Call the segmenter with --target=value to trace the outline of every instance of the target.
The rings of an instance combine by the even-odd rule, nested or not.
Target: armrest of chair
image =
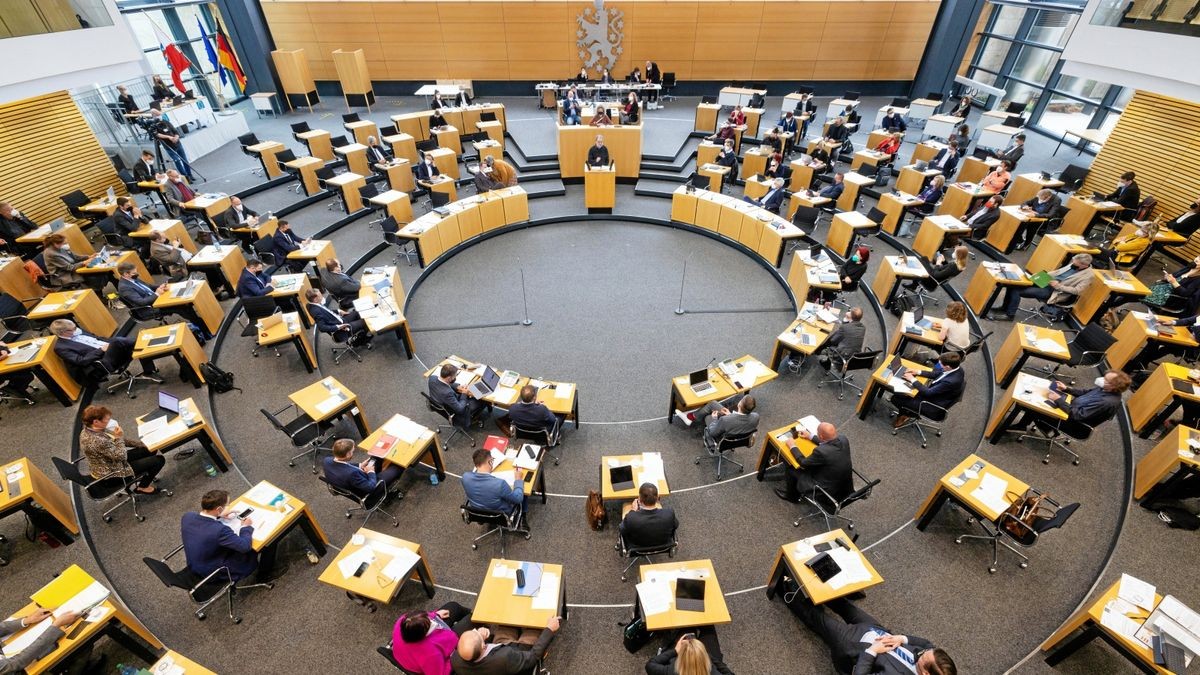
[[[195,596],[197,592],[212,580],[223,573],[225,577],[225,583],[227,588],[232,587],[235,583],[230,572],[229,567],[226,565],[218,568],[192,586],[188,591],[193,600],[197,600]]]
[[[944,421],[948,416],[948,408],[943,407],[923,400],[918,403],[918,407],[917,411],[920,416],[934,419],[929,413],[931,412],[935,413],[940,412],[942,419],[937,421]]]
[[[160,559],[162,562],[166,562],[179,553],[184,550],[184,546],[181,544],[178,546],[164,557]]]

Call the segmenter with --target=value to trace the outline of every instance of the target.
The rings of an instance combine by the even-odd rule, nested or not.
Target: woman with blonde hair
[[[650,659],[645,666],[646,675],[732,675],[732,671],[723,663],[715,628],[711,627],[702,627],[693,632],[687,632],[680,636],[673,649],[665,650]]]
[[[955,301],[949,303],[946,307],[945,318],[940,321],[938,336],[942,343],[942,352],[963,352],[971,341],[970,328],[967,319],[968,315],[965,303]],[[930,364],[938,358],[939,352],[924,346],[914,344],[907,357],[918,362]]]

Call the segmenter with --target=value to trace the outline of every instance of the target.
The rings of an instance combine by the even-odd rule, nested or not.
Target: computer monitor
[[[430,193],[431,206],[435,208],[444,206],[450,202],[450,194],[446,192],[436,190],[432,190]]]
[[[928,92],[925,98],[929,100],[936,101],[942,101],[944,97],[943,93],[937,92]]]
[[[857,101],[860,97],[860,92],[854,91],[845,91],[842,97],[843,99],[853,101]]]
[[[1022,128],[1024,125],[1024,118],[1020,115],[1011,115],[1006,119],[1005,125],[1014,128]]]
[[[430,139],[416,142],[415,145],[416,150],[420,152],[426,152],[430,150],[437,149],[439,146],[438,142],[436,138],[432,138]]]
[[[495,112],[486,111],[480,113],[480,121],[486,122],[497,121],[497,116]]]
[[[892,99],[891,104],[892,107],[899,107],[901,108],[908,107],[910,103],[910,99],[903,97],[897,97]]]
[[[1007,104],[1005,108],[1005,112],[1012,114],[1019,114],[1023,112],[1026,108],[1026,104],[1021,102],[1012,101]]]
[[[1060,172],[1058,179],[1066,184],[1062,187],[1066,191],[1074,191],[1079,189],[1089,172],[1088,168],[1072,164],[1069,165]]]
[[[718,100],[718,96],[702,96],[701,103],[706,104],[716,104]]]

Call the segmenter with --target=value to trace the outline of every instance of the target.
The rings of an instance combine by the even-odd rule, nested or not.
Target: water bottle
[[[431,472],[429,479],[430,480],[430,484],[434,486],[438,485],[439,481],[438,477],[436,472]]]
[[[123,664],[118,664],[117,669],[118,675],[137,675],[138,670],[132,666],[127,665]]]
[[[204,471],[207,476],[212,477],[216,477],[218,473],[214,466],[209,463],[204,463]]]

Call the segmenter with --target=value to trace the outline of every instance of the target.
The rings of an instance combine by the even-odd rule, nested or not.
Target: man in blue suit
[[[959,151],[958,144],[955,140],[951,139],[947,147],[940,150],[938,152],[929,163],[929,168],[940,170],[948,182],[954,174],[959,162]]]
[[[754,199],[747,196],[743,198],[744,201],[777,213],[782,203],[785,196],[784,185],[784,178],[778,177],[772,181],[771,188],[760,199]]]
[[[237,284],[237,293],[240,298],[265,296],[274,291],[270,278],[264,272],[265,265],[262,260],[253,257],[248,259],[245,267],[239,277]]]
[[[135,346],[135,339],[122,336],[115,336],[109,339],[103,339],[83,331],[70,319],[55,319],[50,326],[50,331],[58,338],[54,345],[54,351],[69,366],[78,370],[96,362],[101,362],[109,372],[119,372],[131,364]],[[152,361],[144,361],[142,365],[144,375],[152,377],[158,373]]]
[[[492,470],[490,450],[480,448],[475,450],[472,457],[474,470],[463,475],[462,480],[468,503],[479,508],[503,512],[510,515],[517,509],[525,510],[527,501],[524,492],[524,470],[517,468],[515,472],[515,480],[511,487],[507,481],[491,474]]]
[[[518,401],[511,406],[507,414],[497,420],[497,424],[506,436],[511,435],[511,424],[517,424],[526,429],[539,429],[554,430],[561,422],[561,418],[550,411],[548,407],[536,400],[538,390],[531,385],[525,385],[520,391]]]
[[[157,299],[167,291],[167,285],[163,284],[153,288],[139,279],[139,274],[134,263],[120,263],[117,269],[120,279],[117,286],[118,296],[131,310],[136,315],[136,308],[143,308],[152,307]],[[177,305],[162,312],[177,315],[198,328],[205,341],[213,338],[212,334],[208,332],[206,325],[199,317],[190,305]]]
[[[962,356],[957,352],[947,352],[940,355],[938,362],[932,370],[919,372],[906,371],[902,377],[916,390],[916,395],[911,397],[899,394],[893,395],[892,402],[900,412],[892,424],[899,429],[921,410],[921,403],[926,402],[947,410],[957,401],[965,388],[965,378],[961,366]],[[927,385],[916,380],[917,376],[930,378]]]
[[[473,397],[465,386],[456,386],[455,381],[459,371],[458,366],[448,363],[443,365],[437,372],[431,373],[428,379],[428,393],[431,399],[451,413],[455,425],[467,430],[472,421],[480,417],[490,408],[490,404]]]
[[[290,224],[285,220],[280,220],[273,236],[274,253],[277,267],[287,267],[293,272],[301,272],[307,263],[303,260],[288,259],[288,254],[299,249],[308,243],[309,239],[302,239],[292,232]]]
[[[259,569],[258,580],[271,576],[275,551],[274,545],[264,548],[261,558],[253,549],[253,527],[249,518],[242,518],[236,532],[226,522],[232,523],[234,516],[226,511],[229,501],[228,492],[221,490],[211,490],[202,495],[200,512],[189,512],[184,514],[181,520],[181,534],[188,570],[203,578],[226,565],[235,582],[247,577]]]
[[[369,349],[372,337],[367,328],[366,321],[362,319],[356,310],[345,311],[338,309],[331,309],[325,306],[323,294],[316,289],[310,289],[305,292],[306,308],[319,331],[330,335],[348,342],[352,346],[366,345]]]
[[[383,459],[376,457],[369,457],[357,465],[353,461],[355,444],[353,440],[343,438],[334,442],[331,456],[324,459],[324,477],[333,486],[353,493],[361,497],[372,493],[381,482],[388,486],[389,491],[403,473],[404,468],[395,464],[389,464],[380,470],[380,465],[384,464]]]

